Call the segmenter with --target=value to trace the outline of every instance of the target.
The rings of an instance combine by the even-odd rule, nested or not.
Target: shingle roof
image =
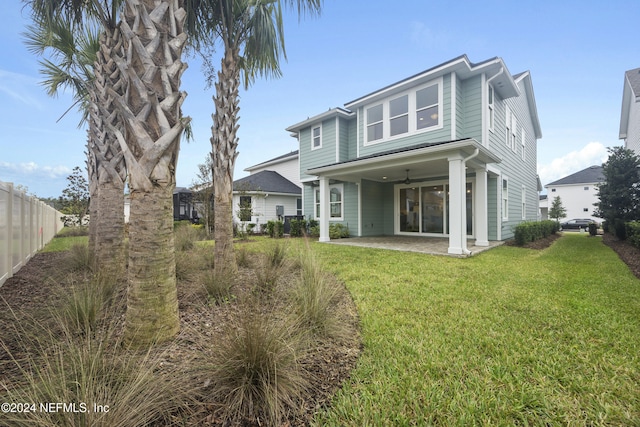
[[[568,185],[581,184],[603,182],[605,179],[603,172],[603,167],[595,165],[558,180],[546,185],[549,186]]]
[[[275,171],[264,170],[237,180],[233,184],[233,189],[236,191],[257,191],[279,193],[297,195],[301,195],[301,188],[296,185]]]
[[[640,96],[640,68],[637,68],[632,70],[626,71],[626,75],[629,82],[632,90],[636,98]]]

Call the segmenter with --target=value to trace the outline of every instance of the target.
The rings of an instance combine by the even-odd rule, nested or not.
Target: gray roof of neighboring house
[[[271,163],[277,163],[278,161],[298,156],[299,152],[300,151],[296,150],[290,152],[260,163],[249,167],[245,169],[245,171],[249,171],[260,167],[263,165],[267,165]]]
[[[234,191],[256,191],[288,194],[297,195],[301,195],[301,188],[296,185],[275,171],[264,170],[240,179],[234,181],[233,185]]]
[[[551,186],[568,185],[581,184],[603,182],[605,179],[602,166],[595,165],[558,180],[546,185],[546,187]]]
[[[637,68],[632,70],[626,71],[626,75],[632,89],[636,97],[640,97],[640,68]]]

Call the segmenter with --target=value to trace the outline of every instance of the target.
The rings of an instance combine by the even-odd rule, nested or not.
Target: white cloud
[[[564,177],[572,174],[593,165],[600,165],[606,161],[608,157],[608,152],[606,147],[600,142],[590,142],[580,150],[571,152],[559,158],[552,160],[550,164],[538,164],[538,173],[543,186]]]
[[[17,164],[4,162],[0,162],[0,174],[5,173],[16,176],[27,176],[31,175],[43,178],[52,179],[56,179],[69,176],[72,172],[72,169],[64,165],[50,166],[41,166],[34,162],[30,162]]]

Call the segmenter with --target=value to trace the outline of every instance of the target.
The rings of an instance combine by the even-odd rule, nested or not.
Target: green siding
[[[477,76],[468,79],[461,83],[461,95],[463,99],[463,105],[464,117],[462,125],[463,130],[462,134],[458,135],[458,138],[473,138],[482,143],[482,93],[481,76]]]
[[[438,142],[450,140],[451,134],[451,75],[449,74],[443,77],[443,128],[423,132],[387,141],[383,141],[372,145],[364,145],[365,135],[363,124],[364,111],[362,108],[358,109],[359,123],[360,130],[359,137],[360,156],[365,156],[408,146],[429,142]]]
[[[309,169],[326,165],[336,163],[336,122],[335,118],[331,118],[320,123],[321,127],[321,148],[311,150],[311,129],[317,126],[316,124],[301,130],[299,138],[300,166],[300,172],[301,180],[309,179],[311,176],[305,173]]]
[[[385,220],[386,222],[384,207],[385,201],[393,198],[393,194],[385,190],[387,185],[371,181],[363,180],[361,184],[362,196],[362,236],[373,236],[385,234]]]

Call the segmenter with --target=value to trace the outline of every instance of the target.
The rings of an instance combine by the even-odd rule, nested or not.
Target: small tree
[[[626,222],[640,219],[640,158],[632,151],[621,146],[609,148],[609,157],[603,165],[603,173],[605,180],[598,189],[599,202],[595,204],[597,209],[595,215],[602,218],[615,227],[617,222]]]
[[[205,164],[198,164],[198,172],[196,175],[196,180],[192,183],[191,190],[193,193],[193,198],[194,206],[204,225],[208,236],[213,232],[214,222],[213,189],[212,161],[210,152],[205,159]]]
[[[71,175],[67,177],[68,185],[63,191],[62,199],[63,207],[62,212],[70,216],[64,219],[66,225],[72,224],[83,225],[85,215],[86,217],[89,207],[89,188],[88,183],[80,167],[76,166]]]
[[[549,211],[549,218],[555,219],[557,223],[561,219],[566,217],[566,209],[563,207],[561,199],[559,196],[556,196],[553,201],[551,207]]]

